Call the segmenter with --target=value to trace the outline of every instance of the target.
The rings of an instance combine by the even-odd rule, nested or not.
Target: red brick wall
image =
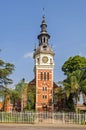
[[[53,98],[52,100],[53,96],[52,94],[53,92],[53,74],[52,70],[48,69],[50,70],[39,69],[38,71],[37,69],[36,79],[36,83],[37,81],[36,86],[36,91],[37,89],[36,94],[36,110],[39,111],[46,111],[44,110],[48,111],[52,111],[53,107],[52,109],[52,105],[49,105],[53,103],[52,102]],[[42,71],[44,74],[44,72],[48,72],[49,74],[49,80],[43,80],[45,79],[41,80],[40,76],[41,77],[40,75]],[[43,87],[47,87],[47,90],[43,91]]]

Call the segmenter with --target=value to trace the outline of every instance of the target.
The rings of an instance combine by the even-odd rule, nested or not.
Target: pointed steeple
[[[48,40],[50,37],[50,36],[47,32],[47,26],[45,18],[45,15],[43,15],[42,20],[42,22],[40,26],[41,27],[41,31],[39,35],[38,36],[39,42],[39,46],[43,44],[48,44]]]
[[[43,18],[42,23],[40,27],[41,27],[41,33],[44,33],[48,31],[46,31],[47,25],[45,20],[45,16],[43,16]]]
[[[43,11],[42,22],[40,26],[41,28],[41,33],[46,32],[48,32],[46,30],[47,26],[45,18],[45,11],[43,7]]]
[[[48,42],[48,41],[50,37],[50,36],[47,32],[47,26],[45,18],[45,15],[43,15],[41,25],[40,24],[41,29],[40,33],[37,38],[38,38],[39,42],[39,44],[37,48],[35,48],[33,56],[35,59],[35,56],[42,53],[46,54],[50,54],[54,56],[54,53]]]

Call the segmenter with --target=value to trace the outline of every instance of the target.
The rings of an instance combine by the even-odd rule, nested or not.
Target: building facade
[[[54,69],[54,53],[52,49],[52,47],[50,47],[49,43],[50,35],[48,34],[46,28],[47,30],[47,25],[45,20],[45,16],[43,16],[42,22],[40,28],[41,26],[41,31],[37,38],[38,38],[39,43],[38,47],[34,49],[34,52],[33,57],[35,62],[34,66],[34,70],[36,82],[36,104],[35,108],[36,106],[36,111],[51,111],[49,112],[53,111],[53,85]]]

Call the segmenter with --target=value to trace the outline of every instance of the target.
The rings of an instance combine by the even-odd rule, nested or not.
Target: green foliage
[[[74,103],[73,98],[73,94],[70,94],[69,98],[66,99],[65,104],[66,102],[65,106],[67,110],[67,112],[70,111],[75,111]]]
[[[80,70],[75,70],[77,71],[73,71],[73,72],[68,74],[67,77],[68,78],[63,81],[64,89],[66,93],[67,98],[69,98],[70,94],[73,94],[73,99],[74,97],[77,105],[77,103],[78,99],[79,101],[80,92],[85,93],[86,91],[86,90],[84,90],[86,87],[86,78],[85,80],[81,80],[82,74],[83,72]]]
[[[82,68],[86,68],[86,58],[84,57],[82,57],[78,55],[77,56],[71,57],[63,64],[62,69],[62,70],[66,76],[68,73],[72,73],[72,72]]]
[[[77,102],[79,99],[80,93],[84,93],[86,96],[86,71],[85,73],[86,69],[86,59],[85,57],[77,56],[79,55],[72,57],[71,57],[63,64],[62,69],[62,70],[67,77],[62,83],[63,84],[67,99],[67,101],[71,98],[71,101],[73,101],[73,103],[77,104]],[[67,102],[68,107],[69,106],[71,106],[70,102]]]
[[[0,60],[0,98],[2,98],[3,102],[3,109],[4,111],[4,107],[6,102],[8,98],[6,97],[9,95],[11,95],[11,91],[7,86],[7,84],[12,84],[13,80],[9,78],[10,74],[12,74],[14,69],[14,65],[10,63],[7,63],[1,59]]]
[[[23,105],[24,101],[23,100],[24,96],[23,98],[24,94],[28,94],[24,91],[27,89],[27,83],[25,83],[25,79],[22,79],[15,87],[15,88],[12,94],[13,94],[12,97],[12,98],[14,101],[15,103],[15,100],[19,100],[21,103],[21,111],[25,110],[24,109]]]
[[[15,92],[19,98],[22,98],[22,95],[24,91],[27,86],[27,82],[26,84],[24,79],[23,79],[17,84],[16,84],[15,88]]]
[[[59,101],[60,101],[65,98],[65,94],[63,89],[60,85],[60,87],[54,89],[54,96],[57,96],[56,101],[57,99],[57,97]]]
[[[28,110],[33,110],[31,109],[35,110],[35,106],[36,96],[36,86],[29,86],[28,89],[28,102],[27,107],[28,105]]]
[[[11,84],[12,82],[13,81],[9,78],[8,78],[11,73],[12,75],[12,73],[14,69],[14,65],[10,63],[7,63],[0,59],[0,84]]]
[[[13,90],[12,88],[10,97],[12,104],[15,104],[15,100],[20,100],[20,97],[19,92],[14,89]]]

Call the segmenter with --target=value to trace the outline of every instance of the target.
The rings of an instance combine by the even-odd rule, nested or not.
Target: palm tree
[[[85,87],[86,89],[86,79],[82,79],[82,77],[83,71],[81,70],[75,70],[77,71],[73,71],[73,72],[68,74],[67,77],[67,79],[63,81],[64,88],[66,93],[67,98],[69,98],[72,93],[75,103],[76,105],[77,103],[77,102],[79,99],[80,93],[83,92],[84,93],[86,91]],[[85,91],[84,90],[85,88]]]

